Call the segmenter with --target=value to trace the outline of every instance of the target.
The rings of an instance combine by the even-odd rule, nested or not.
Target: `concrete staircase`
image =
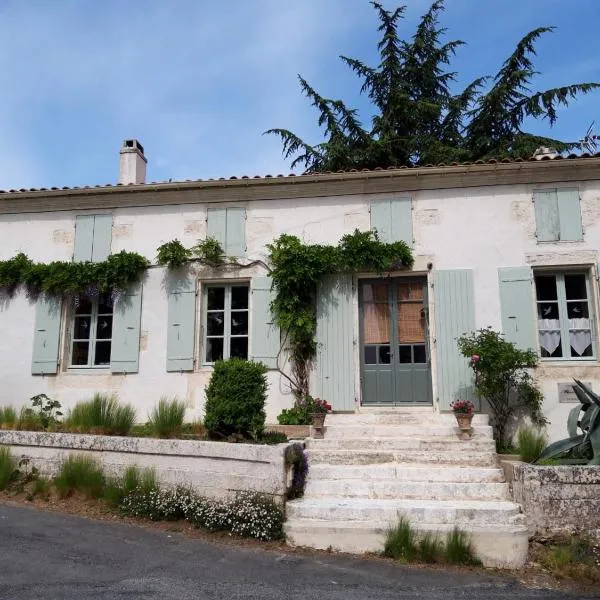
[[[309,474],[304,497],[287,503],[286,536],[289,544],[356,553],[382,550],[387,528],[396,522],[400,515],[406,516],[419,533],[434,532],[443,536],[456,526],[469,533],[477,554],[486,566],[517,568],[523,565],[527,557],[528,534],[519,505],[510,501],[502,469],[498,467],[492,431],[486,415],[475,415],[473,437],[467,441],[460,440],[453,415],[434,414],[431,409],[368,409],[354,414],[334,414],[327,417],[325,439],[308,439]]]

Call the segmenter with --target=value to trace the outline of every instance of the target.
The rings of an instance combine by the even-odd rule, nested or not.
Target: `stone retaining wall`
[[[514,501],[522,505],[531,533],[540,535],[555,534],[572,528],[583,529],[590,531],[600,529],[600,466],[538,466],[513,461],[503,464],[508,477]]]
[[[118,475],[129,465],[154,468],[159,482],[167,486],[181,485],[191,487],[201,494],[213,498],[223,498],[238,491],[249,490],[267,494],[282,502],[285,496],[287,476],[284,460],[284,451],[287,444],[272,445],[238,444],[218,442],[125,437],[22,431],[0,431],[0,444],[10,446],[17,459],[28,458],[44,475],[51,476],[56,473],[61,462],[72,452],[96,456],[101,460],[107,473]]]

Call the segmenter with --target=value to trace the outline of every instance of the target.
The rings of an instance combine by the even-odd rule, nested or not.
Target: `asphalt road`
[[[574,597],[554,591],[524,589],[510,579],[466,573],[448,573],[409,568],[388,563],[325,555],[302,556],[208,542],[154,529],[112,523],[0,504],[0,600],[103,599],[221,599],[294,600],[423,599],[428,600],[565,599]]]

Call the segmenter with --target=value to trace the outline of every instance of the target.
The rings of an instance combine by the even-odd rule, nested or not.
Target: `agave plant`
[[[538,460],[556,458],[589,458],[588,464],[595,465],[600,464],[600,397],[580,381],[575,378],[574,392],[581,403],[570,411],[567,423],[568,438],[553,443],[545,448]]]

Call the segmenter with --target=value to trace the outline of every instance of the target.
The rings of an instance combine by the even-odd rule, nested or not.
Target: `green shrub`
[[[579,534],[561,540],[555,541],[550,547],[542,560],[542,564],[556,577],[562,579],[573,579],[581,583],[600,583],[600,566],[597,558],[600,553],[600,542]]]
[[[185,415],[185,403],[175,398],[170,400],[163,396],[152,412],[149,423],[154,434],[162,438],[166,438],[181,434]]]
[[[266,400],[267,383],[266,376],[267,368],[261,363],[232,358],[226,361],[217,361],[214,368],[209,384],[206,389],[206,400],[204,424],[211,438],[221,438],[236,434],[255,439],[260,437],[264,431],[265,417],[264,407]]]
[[[14,479],[17,467],[17,461],[12,455],[9,448],[5,446],[0,446],[0,490],[4,490],[13,479]]]
[[[443,544],[439,538],[430,532],[426,532],[419,540],[418,545],[418,553],[421,561],[428,563],[435,563],[440,561],[441,557],[443,557],[444,549]]]
[[[287,436],[284,433],[275,431],[265,431],[257,441],[264,444],[273,445],[282,443],[286,443],[288,440]]]
[[[129,405],[120,405],[116,396],[100,393],[96,393],[91,400],[77,403],[69,412],[66,421],[66,427],[70,430],[82,433],[91,433],[113,435],[125,435],[129,434],[134,424],[136,415],[134,408]]]
[[[396,525],[388,529],[385,542],[383,554],[388,557],[405,562],[415,561],[418,551],[416,543],[416,536],[408,520],[404,517],[400,517]]]
[[[18,421],[16,410],[10,406],[5,407],[0,407],[0,428],[5,429],[11,429],[15,427]]]
[[[444,550],[444,557],[446,561],[451,564],[468,565],[481,565],[481,561],[476,557],[469,537],[467,533],[456,527],[452,531],[448,533]]]
[[[94,458],[84,455],[71,454],[61,465],[58,473],[54,479],[54,485],[61,496],[65,497],[77,491],[90,498],[97,498],[102,496],[105,483],[105,479],[100,462]]]
[[[517,451],[523,461],[529,463],[535,462],[547,445],[548,439],[546,433],[538,429],[524,425],[518,430],[517,437]]]

